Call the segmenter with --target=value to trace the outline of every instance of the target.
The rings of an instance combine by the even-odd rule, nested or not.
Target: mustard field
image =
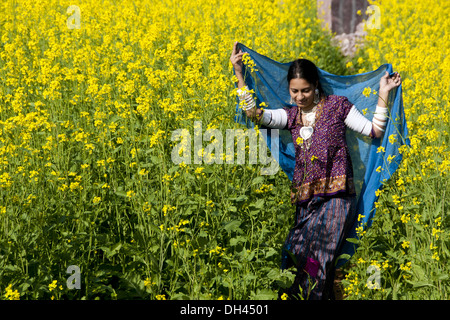
[[[402,151],[403,161],[396,174],[378,194],[376,221],[362,237],[359,250],[355,256],[346,276],[345,292],[351,299],[449,299],[449,270],[447,261],[450,257],[450,235],[449,231],[450,219],[446,214],[450,210],[449,190],[450,151],[449,147],[450,111],[450,42],[449,23],[444,17],[450,13],[450,4],[446,1],[423,1],[414,3],[409,1],[370,2],[380,8],[381,28],[369,30],[364,46],[358,53],[358,57],[368,71],[384,63],[391,63],[395,69],[402,74],[403,100],[411,145]],[[367,279],[375,275],[375,271],[365,271],[372,266],[377,272],[378,282]]]
[[[211,163],[203,157],[208,144],[205,140],[195,152],[204,162],[173,163],[174,132],[182,128],[194,136],[194,131],[244,129],[234,122],[236,103],[233,70],[229,59],[235,40],[277,61],[289,62],[301,57],[312,60],[318,67],[333,74],[346,75],[371,71],[388,62],[402,75],[404,106],[412,145],[402,148],[403,161],[396,173],[378,192],[377,211],[373,225],[360,234],[357,252],[342,269],[344,299],[449,299],[450,284],[448,263],[450,239],[448,209],[450,154],[449,144],[450,50],[449,27],[450,3],[444,0],[414,2],[403,0],[370,2],[380,8],[380,28],[371,28],[355,57],[344,57],[332,43],[332,35],[323,29],[317,17],[316,1],[298,0],[268,1],[203,0],[69,1],[44,0],[38,1],[11,0],[0,3],[0,299],[103,299],[277,299],[281,290],[292,285],[293,273],[280,271],[281,246],[293,222],[295,210],[289,200],[290,181],[281,170],[272,175],[260,175],[263,164]]]

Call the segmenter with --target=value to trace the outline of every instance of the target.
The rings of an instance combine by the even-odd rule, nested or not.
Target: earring
[[[289,104],[290,103],[292,105],[296,104],[295,103],[292,98],[291,96]]]
[[[314,104],[318,104],[320,100],[319,91],[316,87],[315,91]]]

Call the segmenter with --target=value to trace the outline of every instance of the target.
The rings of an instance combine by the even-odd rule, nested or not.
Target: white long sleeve
[[[355,131],[364,135],[369,136],[372,130],[372,125],[378,128],[379,130],[384,132],[386,123],[387,116],[387,108],[383,108],[378,106],[376,108],[374,117],[372,122],[364,117],[356,107],[353,105],[345,120],[345,124],[351,129]]]
[[[264,112],[260,123],[267,127],[271,128],[280,129],[284,129],[287,123],[287,114],[285,110],[283,109],[264,109]]]
[[[354,106],[352,106],[344,122],[347,126],[348,127],[354,131],[362,134],[368,136],[370,135],[372,128],[372,122],[363,116],[358,109]]]

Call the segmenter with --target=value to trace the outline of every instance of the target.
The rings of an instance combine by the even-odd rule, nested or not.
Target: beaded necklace
[[[323,102],[320,99],[319,103],[314,106],[311,111],[305,112],[304,113],[301,109],[298,114],[299,120],[300,125],[301,123],[301,127],[299,130],[299,134],[301,138],[302,138],[307,149],[309,149],[311,144],[311,138],[314,132],[314,130],[317,118],[316,116],[319,106]],[[306,125],[303,125],[302,114],[305,114],[306,121]],[[303,149],[303,144],[302,147]]]

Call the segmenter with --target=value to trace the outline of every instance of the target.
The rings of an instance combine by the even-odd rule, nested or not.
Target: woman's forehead
[[[293,88],[302,89],[310,88],[313,85],[306,80],[302,78],[295,78],[290,80],[289,86]]]

